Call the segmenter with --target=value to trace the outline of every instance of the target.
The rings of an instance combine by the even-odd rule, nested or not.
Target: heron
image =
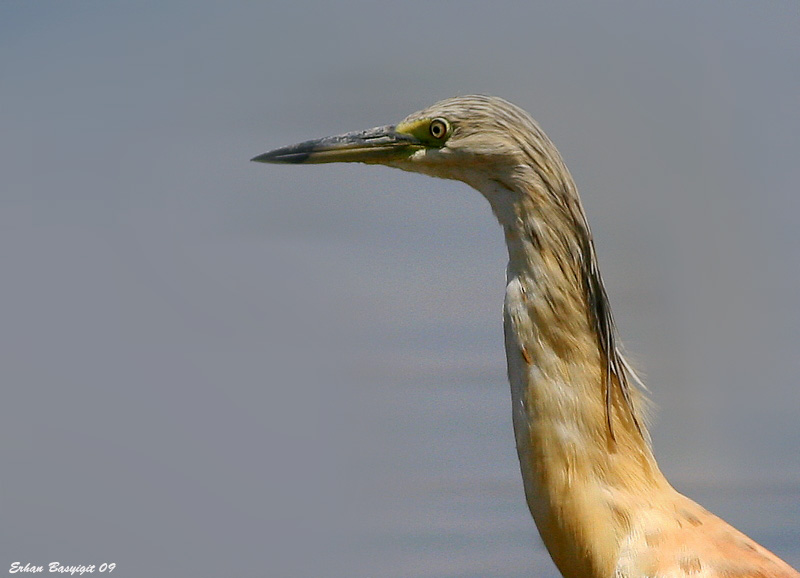
[[[646,400],[640,380],[622,353],[609,302],[599,270],[593,239],[575,183],[556,148],[536,122],[522,109],[501,98],[473,95],[443,100],[395,124],[313,140],[269,151],[252,159],[257,162],[300,164],[355,162],[382,165],[466,183],[484,195],[504,232],[509,257],[503,313],[504,335],[515,439],[527,504],[545,546],[563,578],[800,578],[800,574],[777,556],[673,488],[655,461],[645,418]]]

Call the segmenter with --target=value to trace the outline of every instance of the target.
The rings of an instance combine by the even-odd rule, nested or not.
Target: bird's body
[[[652,452],[641,409],[642,397],[630,383],[635,377],[618,350],[610,308],[598,269],[591,234],[573,180],[554,146],[527,113],[500,98],[471,96],[444,100],[391,126],[303,143],[261,155],[257,161],[303,163],[347,161],[375,163],[465,182],[484,194],[504,231],[509,254],[504,312],[505,339],[515,435],[528,506],[547,549],[564,578],[800,578],[800,574],[764,548],[672,488],[659,469]]]

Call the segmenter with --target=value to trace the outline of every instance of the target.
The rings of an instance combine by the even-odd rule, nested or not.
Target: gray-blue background
[[[115,562],[117,576],[556,577],[526,511],[512,438],[500,321],[505,259],[502,237],[483,198],[462,184],[365,166],[277,167],[247,162],[273,146],[391,122],[444,97],[475,92],[502,95],[532,112],[556,142],[578,182],[596,238],[601,265],[626,347],[644,371],[658,410],[653,432],[657,456],[674,485],[800,567],[800,186],[800,4],[789,2],[534,3],[528,2],[4,2],[0,7],[0,464],[0,572],[13,562],[89,564]]]

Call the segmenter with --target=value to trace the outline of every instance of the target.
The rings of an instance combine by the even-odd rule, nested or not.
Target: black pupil
[[[433,136],[438,137],[442,136],[443,130],[442,124],[439,122],[437,122],[433,124],[432,128],[432,132]]]

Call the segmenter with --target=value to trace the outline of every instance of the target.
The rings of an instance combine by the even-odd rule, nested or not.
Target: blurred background
[[[115,564],[117,576],[557,577],[526,510],[511,428],[501,325],[505,256],[501,233],[483,197],[463,184],[359,165],[290,167],[253,164],[248,159],[279,145],[395,122],[442,98],[471,92],[501,95],[531,112],[557,144],[577,181],[596,239],[600,264],[626,349],[644,373],[658,409],[652,429],[657,458],[675,486],[800,568],[800,194],[800,4],[791,0],[762,2],[318,2],[4,2],[0,8],[0,354],[3,393],[0,408],[0,564]]]

